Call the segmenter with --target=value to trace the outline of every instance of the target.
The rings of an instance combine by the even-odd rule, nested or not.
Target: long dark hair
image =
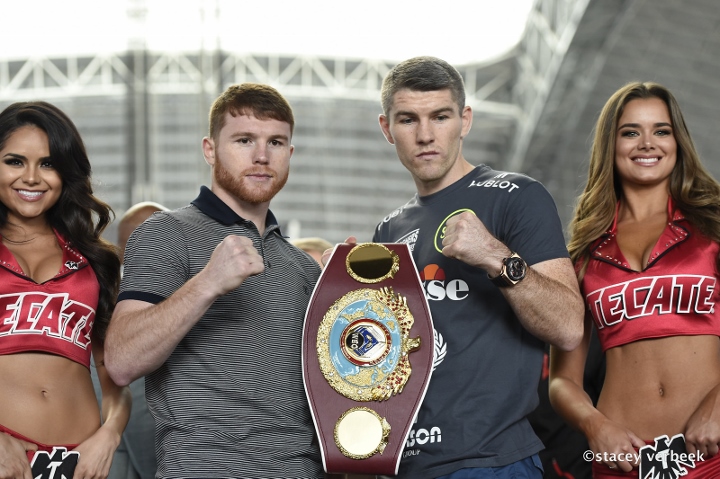
[[[584,191],[579,197],[574,216],[570,224],[570,240],[568,246],[571,258],[578,267],[581,279],[589,261],[589,246],[611,226],[617,201],[622,198],[622,189],[616,174],[614,163],[617,127],[625,107],[631,100],[659,98],[667,106],[672,123],[673,134],[677,143],[677,161],[670,177],[669,189],[676,206],[694,227],[711,240],[720,243],[720,185],[702,164],[677,101],[667,87],[651,82],[635,82],[627,84],[615,92],[606,103],[597,121],[591,154],[588,178]],[[720,272],[720,255],[716,260],[716,266]]]
[[[93,332],[96,339],[103,342],[118,291],[120,264],[116,248],[100,236],[102,232],[114,217],[112,209],[94,196],[91,183],[91,168],[84,144],[73,122],[58,108],[46,102],[15,102],[0,113],[0,149],[4,148],[9,137],[18,129],[25,126],[35,126],[47,133],[50,155],[53,166],[62,179],[62,192],[56,204],[46,212],[45,216],[50,226],[56,230],[76,249],[87,258],[96,274],[100,285],[100,293]],[[6,226],[8,219],[8,211],[6,206],[0,202],[0,226]]]

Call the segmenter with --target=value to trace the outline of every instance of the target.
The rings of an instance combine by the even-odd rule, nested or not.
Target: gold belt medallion
[[[368,460],[368,470],[384,472],[397,471],[403,438],[407,436],[412,418],[410,414],[398,416],[398,409],[404,398],[389,400],[401,393],[408,383],[412,370],[409,354],[420,348],[421,336],[409,337],[415,321],[408,305],[408,298],[394,291],[391,285],[396,286],[398,291],[422,294],[416,270],[406,246],[393,245],[393,251],[381,243],[357,244],[349,250],[340,247],[335,251],[329,267],[338,282],[324,291],[338,291],[322,298],[323,306],[314,312],[316,332],[305,340],[308,348],[312,348],[312,339],[314,335],[317,360],[316,367],[329,386],[346,399],[335,401],[323,414],[332,416],[335,425],[330,436],[338,449],[330,448],[327,457],[333,461],[327,470],[340,469],[345,460]],[[418,370],[424,379],[428,366],[427,351],[421,350]],[[422,321],[416,328],[427,337],[426,309],[419,308]],[[408,389],[413,397],[407,399],[409,403],[416,404],[417,384],[411,381]],[[384,417],[376,411],[381,405],[372,406],[371,401],[385,401],[381,408],[388,417]],[[410,304],[417,308],[417,298],[410,296]],[[389,459],[381,457],[388,447],[391,452]],[[344,260],[345,268],[339,267],[337,259]],[[345,404],[347,400],[366,404]],[[339,451],[344,459],[333,456]]]
[[[356,401],[381,401],[401,392],[411,373],[411,366],[408,354],[420,346],[419,338],[412,339],[408,336],[414,320],[408,308],[404,297],[394,294],[391,287],[376,289],[363,288],[347,293],[333,304],[325,315],[318,330],[317,347],[320,369],[328,382],[339,394]]]

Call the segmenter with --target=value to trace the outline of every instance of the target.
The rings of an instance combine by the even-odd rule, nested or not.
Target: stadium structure
[[[147,50],[139,41],[126,52],[79,56],[0,59],[0,108],[18,100],[43,99],[57,104],[76,122],[87,144],[93,167],[97,193],[120,214],[136,201],[153,200],[170,207],[180,207],[196,196],[200,185],[209,183],[209,169],[203,160],[199,142],[207,130],[207,114],[212,100],[229,85],[250,80],[276,86],[291,102],[297,116],[290,181],[271,206],[289,236],[322,236],[336,243],[353,234],[361,241],[370,240],[375,224],[414,194],[414,184],[378,128],[381,80],[396,61],[237,53],[204,47],[194,52],[168,53]],[[584,182],[593,125],[601,106],[613,91],[630,80],[657,81],[669,87],[679,99],[701,155],[715,176],[720,175],[720,136],[717,132],[720,121],[720,5],[714,0],[536,0],[520,43],[510,52],[494,61],[456,65],[466,82],[467,102],[474,110],[473,127],[463,146],[469,162],[527,174],[543,182],[555,199],[565,224],[569,220],[575,198]]]

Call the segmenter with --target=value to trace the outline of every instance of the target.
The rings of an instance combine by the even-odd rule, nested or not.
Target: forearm
[[[555,411],[573,428],[580,431],[587,437],[593,433],[593,425],[604,417],[601,412],[596,409],[587,393],[578,385],[567,378],[561,377],[551,378],[549,385],[549,393],[550,401]]]
[[[101,412],[102,424],[99,432],[102,432],[114,449],[119,445],[122,434],[129,420],[132,404],[132,396],[128,387],[122,387],[117,385],[110,377],[105,364],[105,347],[97,342],[94,342],[92,346],[96,372],[101,391]]]
[[[710,456],[715,456],[718,452],[720,444],[720,385],[716,385],[707,393],[698,406],[689,418],[684,431],[688,452],[693,453],[701,453]]]
[[[117,437],[118,444],[129,420],[132,404],[132,396],[128,386],[121,387],[113,384],[113,387],[108,391],[104,389],[102,396],[102,428],[106,429],[112,433],[113,437]]]
[[[200,319],[217,298],[240,286],[250,276],[261,274],[264,270],[264,261],[249,238],[229,234],[215,248],[209,261],[203,269],[188,280],[168,298],[155,305],[140,301],[124,300],[117,305],[108,329],[106,345],[106,362],[111,376],[119,385],[127,385],[133,380],[154,371],[164,363],[179,343]]]
[[[108,328],[105,352],[105,361],[110,375],[117,384],[127,385],[134,380],[155,370],[162,365],[174,350],[177,345],[200,319],[218,296],[202,281],[201,273],[188,281],[170,297],[160,303],[154,305],[138,301],[121,301],[118,305]]]
[[[720,384],[717,384],[711,389],[707,393],[696,410],[696,412],[702,411],[704,407],[708,410],[702,414],[701,420],[708,421],[713,415],[712,413],[716,411],[720,411]],[[715,414],[715,416],[720,417],[720,414]]]
[[[582,337],[583,327],[584,307],[569,260],[551,260],[528,268],[526,278],[513,287],[500,288],[522,325],[536,337],[565,351],[569,351],[577,347]]]
[[[583,388],[583,381],[586,362],[589,349],[592,331],[589,322],[585,320],[583,337],[578,347],[570,352],[565,352],[554,346],[550,347],[548,393],[551,404],[557,413],[570,425],[581,432],[587,437],[593,432],[593,423],[605,417],[595,407],[593,401]]]
[[[540,339],[565,350],[572,350],[579,344],[582,334],[583,304],[574,270],[569,258],[557,258],[538,263],[527,269],[526,277],[515,285],[501,288],[502,292],[525,328]],[[448,220],[443,242],[443,255],[456,259],[485,271],[492,277],[497,277],[502,269],[504,259],[509,257],[512,252],[509,247],[492,235],[475,215],[465,212],[453,217]]]

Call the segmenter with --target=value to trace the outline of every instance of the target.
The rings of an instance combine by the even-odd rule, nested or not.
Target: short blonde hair
[[[322,238],[318,237],[308,237],[304,238],[300,238],[296,239],[290,241],[291,244],[304,251],[316,251],[322,253],[326,250],[331,248],[334,246],[330,242]]]

